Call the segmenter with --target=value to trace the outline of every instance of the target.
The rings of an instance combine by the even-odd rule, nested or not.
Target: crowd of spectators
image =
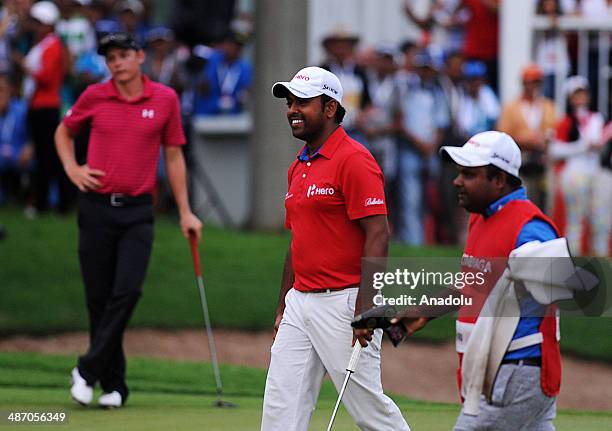
[[[339,27],[321,40],[325,55],[320,64],[338,75],[344,89],[345,129],[369,147],[384,170],[393,232],[397,239],[410,245],[460,243],[465,235],[466,216],[457,206],[453,184],[455,166],[438,155],[440,145],[462,145],[471,135],[494,128],[512,135],[523,151],[523,168],[521,173],[530,198],[553,217],[565,230],[575,251],[588,249],[599,254],[609,254],[612,203],[593,194],[594,184],[601,184],[606,196],[612,197],[610,125],[595,110],[597,94],[594,76],[574,77],[563,83],[568,112],[557,112],[553,101],[559,68],[564,76],[577,75],[577,58],[571,36],[561,35],[556,26],[561,15],[600,16],[612,14],[612,0],[533,0],[538,13],[549,17],[552,25],[535,40],[533,64],[525,64],[521,77],[522,95],[502,106],[499,99],[498,61],[500,0],[430,0],[425,10],[406,0],[401,11],[420,31],[418,38],[368,47],[360,45],[359,36]],[[225,37],[207,45],[188,46],[177,39],[172,29],[154,22],[149,0],[58,0],[54,1],[6,0],[0,14],[0,203],[14,199],[26,203],[29,217],[52,206],[62,212],[69,208],[76,191],[68,184],[53,149],[53,131],[61,117],[87,85],[109,77],[104,61],[96,52],[96,39],[109,32],[130,31],[147,51],[144,71],[149,77],[174,88],[180,94],[184,119],[197,115],[237,114],[248,110],[248,95],[254,72],[242,53],[252,30],[249,19],[236,20]],[[77,139],[77,150],[84,161],[87,133]],[[589,74],[597,73],[597,67],[589,67]]]
[[[340,28],[323,39],[322,45],[328,58],[322,65],[337,74],[345,88],[347,109],[355,111],[345,125],[350,134],[364,142],[376,157],[385,173],[394,234],[398,240],[413,245],[432,243],[458,244],[466,232],[466,218],[457,206],[452,180],[456,174],[454,165],[437,154],[441,145],[461,145],[476,133],[493,129],[506,132],[516,140],[523,152],[522,180],[530,198],[553,218],[566,234],[573,251],[609,255],[612,203],[604,194],[610,195],[610,127],[605,128],[606,118],[594,111],[596,80],[577,76],[577,60],[570,50],[560,51],[550,43],[559,43],[559,34],[554,25],[536,41],[533,63],[522,65],[521,96],[502,105],[499,98],[498,66],[499,0],[431,0],[427,10],[415,8],[416,2],[408,0],[403,5],[406,16],[420,29],[420,37],[400,43],[385,43],[372,48],[360,46],[358,36]],[[612,1],[573,1],[543,0],[536,6],[541,14],[572,13],[582,15],[611,13]],[[566,113],[558,112],[553,101],[559,61],[566,77],[562,85],[568,108]],[[566,53],[559,59],[558,52]]]
[[[152,2],[148,0],[58,0],[51,1],[5,0],[0,11],[0,204],[9,202],[25,205],[26,217],[34,217],[41,212],[53,209],[63,213],[73,206],[77,192],[65,176],[54,148],[54,132],[62,116],[87,86],[107,79],[109,75],[104,59],[97,52],[97,39],[111,32],[125,31],[132,34],[147,53],[143,70],[152,79],[173,87],[181,98],[185,120],[194,115],[234,114],[244,111],[247,100],[247,92],[252,80],[251,65],[243,59],[242,52],[251,31],[248,17],[233,21],[223,36],[204,45],[189,46],[178,40],[170,26],[154,22]],[[75,139],[79,162],[85,160],[88,135],[86,131]]]

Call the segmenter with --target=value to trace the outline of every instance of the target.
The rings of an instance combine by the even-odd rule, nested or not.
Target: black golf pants
[[[92,385],[99,381],[104,392],[118,391],[125,402],[128,395],[128,388],[125,381],[126,361],[122,345],[123,334],[132,313],[140,297],[153,242],[153,220],[152,205],[148,203],[118,207],[112,207],[110,203],[92,199],[82,194],[79,200],[79,256],[89,318],[90,332],[90,347],[86,354],[79,358],[78,366],[80,374]]]

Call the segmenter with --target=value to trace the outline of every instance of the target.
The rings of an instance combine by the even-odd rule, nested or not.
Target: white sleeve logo
[[[370,197],[366,199],[365,204],[366,207],[371,206],[378,205],[382,205],[384,204],[384,200],[383,199]]]

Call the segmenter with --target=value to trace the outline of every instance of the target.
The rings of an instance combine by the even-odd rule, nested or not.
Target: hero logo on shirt
[[[313,184],[308,187],[307,192],[307,197],[309,198],[313,196],[324,196],[333,195],[335,192],[334,188],[330,187],[323,187],[319,188],[316,184]]]
[[[142,112],[142,118],[154,119],[155,111],[152,109],[143,109]]]
[[[365,205],[366,207],[370,206],[379,205],[384,205],[384,201],[383,199],[370,197],[365,200]]]

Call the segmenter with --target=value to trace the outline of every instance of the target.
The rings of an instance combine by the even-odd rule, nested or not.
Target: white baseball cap
[[[323,94],[327,95],[341,104],[343,95],[343,90],[340,82],[336,75],[320,67],[306,67],[297,72],[290,82],[278,82],[273,85],[272,90],[272,94],[276,97],[281,98],[285,98],[289,92],[299,98],[312,98]]]
[[[444,146],[440,148],[440,154],[446,152],[456,164],[465,167],[479,167],[491,164],[511,175],[518,178],[521,164],[521,152],[517,144],[508,134],[496,131],[487,131],[475,135],[466,142],[462,147]]]
[[[53,2],[49,1],[41,1],[36,3],[31,7],[30,12],[30,16],[38,21],[43,24],[48,25],[55,25],[60,17],[60,13],[58,8]]]
[[[589,83],[586,78],[582,76],[576,75],[577,76],[572,76],[568,78],[565,82],[565,86],[566,96],[570,96],[574,93],[579,90],[589,90]]]

